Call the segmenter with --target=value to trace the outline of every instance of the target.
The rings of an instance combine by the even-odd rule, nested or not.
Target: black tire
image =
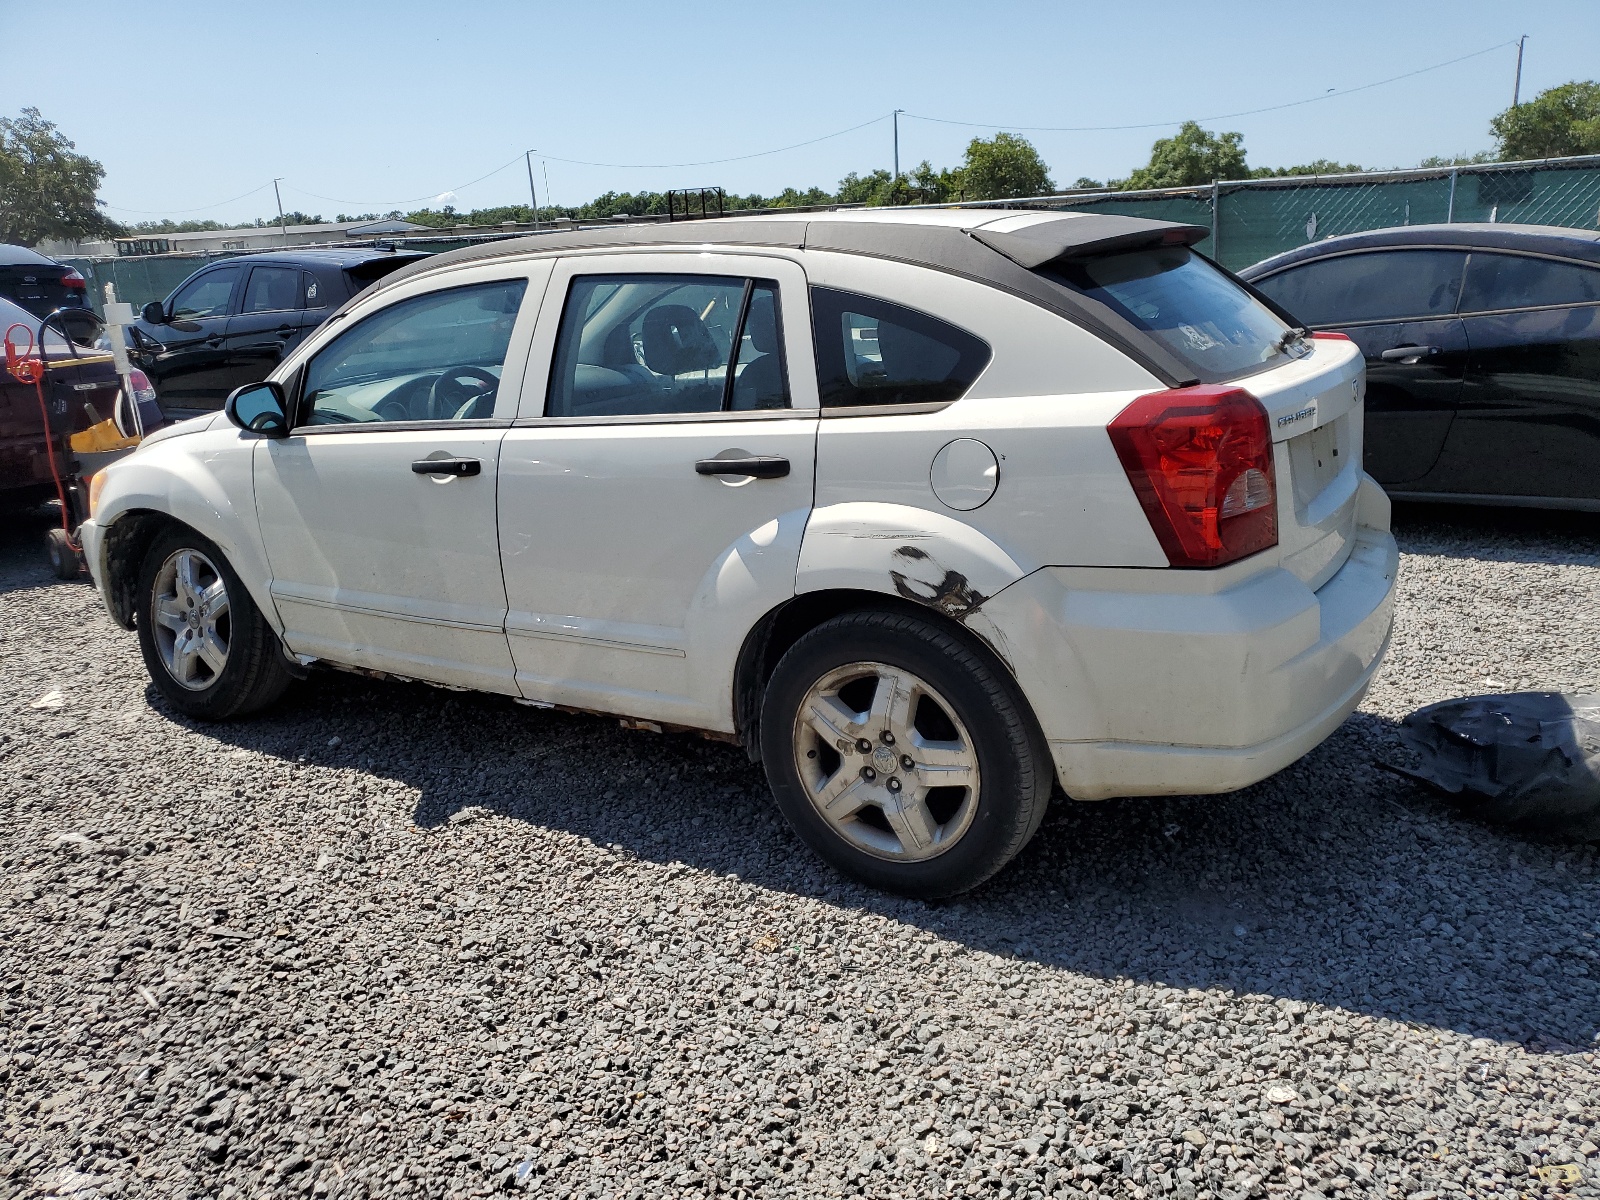
[[[48,530],[46,535],[47,551],[53,572],[57,578],[64,580],[77,580],[81,573],[81,559],[78,552],[72,545],[65,530],[58,526]]]
[[[1053,774],[1048,746],[1014,680],[984,652],[951,629],[907,613],[864,611],[833,618],[803,636],[784,654],[766,687],[761,718],[761,751],[768,779],[782,813],[798,834],[819,856],[844,874],[878,889],[924,899],[946,897],[973,889],[1002,869],[1026,844],[1042,823],[1052,790]],[[877,662],[919,676],[946,702],[970,738],[980,774],[975,810],[950,846],[929,858],[895,861],[866,852],[840,833],[817,811],[800,772],[796,717],[812,688],[851,663]]]
[[[170,705],[187,716],[205,721],[219,721],[244,716],[270,705],[284,693],[292,678],[281,644],[224,555],[212,542],[188,528],[172,527],[157,537],[145,555],[139,574],[136,625],[141,651],[152,681]],[[212,564],[225,587],[228,602],[227,655],[222,669],[198,687],[185,686],[169,669],[156,642],[154,604],[157,576],[172,557],[184,550],[196,551]]]

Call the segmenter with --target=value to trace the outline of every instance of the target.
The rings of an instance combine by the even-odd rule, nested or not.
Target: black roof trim
[[[529,254],[605,248],[698,245],[772,247],[833,251],[887,259],[939,270],[1004,290],[1084,327],[1122,351],[1169,388],[1197,382],[1192,369],[1158,342],[1107,306],[1045,279],[959,226],[878,220],[751,218],[724,218],[715,220],[588,229],[497,240],[441,253],[388,274],[360,297],[364,299],[415,276],[454,266]],[[1182,242],[1187,245],[1196,226],[1096,214],[1041,223],[1051,226],[1082,224],[1094,237],[1083,242],[1102,242],[1125,233],[1134,235],[1139,245],[1151,244],[1151,228],[1183,231]]]
[[[1210,230],[1202,226],[1104,214],[1085,214],[1031,224],[1009,232],[990,231],[980,227],[969,231],[971,236],[1023,267],[1032,270],[1062,259],[1075,259],[1118,253],[1164,245],[1192,246],[1210,235]]]

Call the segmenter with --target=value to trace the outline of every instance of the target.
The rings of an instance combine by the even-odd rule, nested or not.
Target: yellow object
[[[140,440],[136,437],[123,437],[114,420],[108,419],[70,436],[69,443],[73,451],[79,453],[96,453],[129,448],[137,445]]]

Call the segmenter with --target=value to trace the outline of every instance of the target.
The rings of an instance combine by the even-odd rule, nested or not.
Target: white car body
[[[90,569],[119,620],[131,622],[130,601],[108,567],[108,532],[131,513],[162,513],[197,530],[221,549],[293,656],[738,738],[744,725],[739,669],[753,632],[799,597],[882,597],[915,604],[976,634],[1014,676],[1048,742],[1061,788],[1073,799],[1231,791],[1277,771],[1320,743],[1359,704],[1388,643],[1397,560],[1386,496],[1361,469],[1363,360],[1349,341],[1314,340],[1310,353],[1242,381],[1271,419],[1277,492],[1278,545],[1212,570],[1172,570],[1106,430],[1135,398],[1170,386],[1121,348],[1033,301],[959,273],[837,247],[733,243],[722,237],[735,220],[695,226],[704,243],[545,248],[541,240],[396,276],[357,298],[271,374],[285,382],[341,331],[399,299],[477,280],[527,279],[490,422],[301,431],[277,441],[245,433],[220,414],[163,431],[106,473],[83,537]],[[754,275],[779,282],[790,410],[591,419],[545,418],[546,387],[568,281],[604,271]],[[884,297],[971,331],[993,348],[988,365],[962,398],[930,410],[822,410],[806,291],[813,285]],[[971,211],[835,214],[852,231],[887,224],[965,230],[1023,228],[1041,215]],[[791,473],[776,479],[696,475],[695,461],[732,452],[788,458]],[[482,460],[479,478],[418,477],[414,460],[458,456]]]

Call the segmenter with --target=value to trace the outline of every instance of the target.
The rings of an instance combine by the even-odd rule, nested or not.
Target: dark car
[[[0,296],[18,305],[34,316],[41,318],[59,308],[88,308],[86,280],[77,270],[24,247],[0,243]]]
[[[1364,466],[1396,498],[1600,510],[1600,233],[1555,227],[1493,224],[1406,226],[1332,238],[1262,261],[1239,274],[1311,329],[1343,332],[1360,346],[1368,366]]]
[[[32,505],[56,495],[56,475],[66,484],[88,472],[95,457],[76,454],[70,442],[71,436],[107,420],[135,429],[112,358],[103,341],[93,345],[69,340],[60,330],[60,318],[46,326],[39,317],[0,297],[0,337],[11,344],[18,359],[38,358],[41,341],[48,367],[39,388],[26,365],[0,360],[0,511]],[[134,370],[131,379],[146,432],[162,424],[162,414],[142,373]],[[68,322],[68,330],[77,338],[79,322]],[[98,334],[98,321],[89,321]]]
[[[174,419],[220,409],[228,394],[240,385],[263,380],[279,360],[347,300],[377,280],[426,254],[367,248],[312,249],[241,256],[208,265],[185,280],[164,301],[148,304],[130,332],[130,352],[154,383],[164,410]]]

